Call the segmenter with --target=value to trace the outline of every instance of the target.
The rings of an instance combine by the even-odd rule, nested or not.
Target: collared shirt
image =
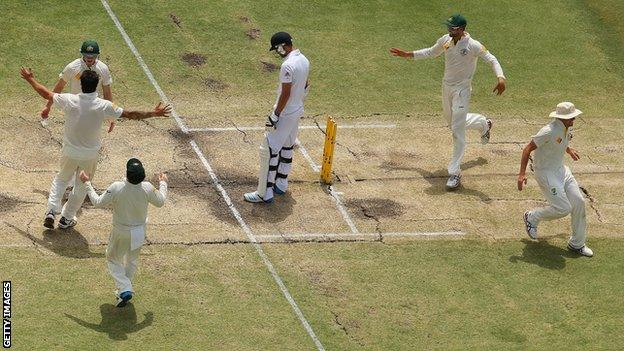
[[[537,147],[534,153],[534,166],[535,170],[556,170],[563,167],[563,161],[566,150],[572,137],[572,133],[571,128],[566,128],[560,119],[554,119],[552,122],[542,128],[537,134],[531,138]]]
[[[163,181],[159,181],[159,189],[157,189],[149,182],[145,181],[138,184],[133,184],[125,180],[112,183],[102,195],[98,195],[89,181],[86,184],[87,193],[94,207],[98,208],[102,208],[112,204],[113,214],[113,224],[123,229],[127,229],[138,226],[145,225],[147,220],[148,203],[158,207],[163,207],[167,194],[167,183]]]
[[[305,88],[309,72],[309,61],[298,49],[290,52],[286,57],[280,68],[279,81],[276,104],[278,102],[282,89],[282,83],[292,83],[290,96],[284,108],[281,113],[284,114],[294,114],[292,113],[302,114],[304,108]]]
[[[459,85],[471,82],[475,72],[477,63],[477,57],[481,57],[486,62],[491,65],[496,76],[504,78],[503,70],[495,56],[490,53],[480,42],[471,38],[469,34],[465,31],[465,35],[455,44],[452,37],[447,34],[440,38],[432,47],[415,51],[413,53],[415,59],[419,59],[432,57],[436,57],[444,52],[445,56],[445,62],[444,83],[448,85]]]
[[[78,94],[54,94],[53,99],[55,105],[64,112],[65,116],[64,137],[62,150],[65,155],[71,158],[83,160],[92,159],[96,157],[101,146],[101,130],[102,124],[105,119],[115,119],[121,116],[123,109],[117,106],[111,102],[97,97],[97,92],[86,94],[82,93]]]
[[[100,77],[97,90],[101,91],[103,86],[108,86],[112,84],[112,78],[108,66],[100,60],[96,60],[96,62],[92,67],[88,67],[82,58],[78,58],[67,65],[59,75],[59,79],[60,77],[70,85],[70,92],[73,94],[78,94],[82,92],[80,80],[81,73],[87,70],[94,70]]]

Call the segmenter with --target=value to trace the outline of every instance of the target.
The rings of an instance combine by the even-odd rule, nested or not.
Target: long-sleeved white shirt
[[[122,228],[145,225],[147,218],[147,212],[148,204],[150,203],[157,207],[163,207],[167,193],[167,183],[163,181],[160,182],[158,190],[149,182],[144,182],[137,184],[132,184],[126,181],[117,181],[110,185],[102,195],[97,194],[90,182],[85,183],[88,195],[93,205],[97,208],[101,208],[111,204],[113,208],[113,224]]]
[[[481,57],[486,62],[491,65],[496,76],[504,78],[503,70],[495,56],[490,53],[480,42],[471,38],[466,31],[465,34],[455,45],[451,36],[447,34],[440,38],[432,47],[418,50],[413,52],[414,59],[432,58],[438,56],[444,52],[445,56],[445,64],[444,83],[448,85],[458,85],[471,82],[475,72],[477,63],[477,57]]]

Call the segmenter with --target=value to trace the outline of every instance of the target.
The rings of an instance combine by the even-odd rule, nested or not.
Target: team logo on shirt
[[[561,137],[557,137],[556,141],[559,145],[562,141],[562,138]]]
[[[466,56],[468,53],[468,49],[465,48],[460,50],[460,54],[463,56]]]
[[[289,77],[290,75],[289,71],[288,73],[287,71],[285,74],[285,77]]]
[[[553,196],[557,196],[557,189],[555,188],[551,188],[551,193]]]

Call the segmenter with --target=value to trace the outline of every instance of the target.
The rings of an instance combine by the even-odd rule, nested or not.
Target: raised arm
[[[44,86],[35,80],[34,75],[31,69],[22,67],[20,71],[22,78],[26,80],[40,96],[52,103],[54,93],[49,90]]]
[[[524,148],[522,153],[520,165],[520,170],[518,175],[517,186],[519,191],[523,190],[523,186],[527,183],[526,170],[528,162],[531,152],[538,148],[532,139]]]
[[[105,207],[112,202],[113,198],[111,187],[108,188],[102,195],[98,195],[91,183],[88,175],[82,170],[79,176],[81,181],[85,183],[86,190],[90,200],[94,207],[99,208]]]
[[[40,114],[41,117],[45,119],[49,117],[49,113],[51,108],[53,104],[53,100],[47,100],[46,104]],[[59,78],[52,91],[54,93],[61,93],[63,90],[66,84],[65,80],[61,78]]]
[[[121,118],[125,118],[129,119],[138,120],[159,116],[168,116],[172,109],[169,103],[165,105],[160,101],[153,111],[138,111],[124,110],[121,115]]]
[[[155,189],[148,194],[148,202],[157,207],[162,207],[166,199],[167,193],[167,181],[168,179],[165,173],[160,173],[159,178],[159,189],[157,190]]]

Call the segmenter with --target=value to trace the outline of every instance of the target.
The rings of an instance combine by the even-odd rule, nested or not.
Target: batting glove
[[[275,111],[273,111],[268,117],[266,122],[265,125],[265,129],[268,131],[276,129],[276,125],[278,121],[279,117],[279,116],[275,114]]]

